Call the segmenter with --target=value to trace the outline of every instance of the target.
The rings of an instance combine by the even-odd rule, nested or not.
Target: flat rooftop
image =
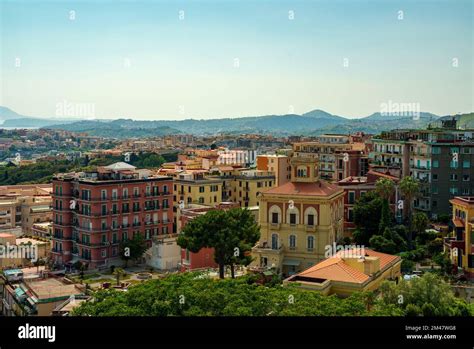
[[[43,300],[53,298],[60,298],[83,293],[80,289],[77,288],[75,284],[66,284],[60,280],[56,278],[49,278],[45,279],[38,279],[34,281],[29,281],[25,283],[31,291],[39,300]]]

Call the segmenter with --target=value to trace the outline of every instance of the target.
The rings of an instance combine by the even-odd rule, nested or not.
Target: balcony
[[[266,242],[262,242],[262,243],[257,244],[252,250],[257,253],[276,254],[280,255],[279,254],[283,253],[284,247],[283,243],[278,245],[277,248],[272,248],[272,246]]]

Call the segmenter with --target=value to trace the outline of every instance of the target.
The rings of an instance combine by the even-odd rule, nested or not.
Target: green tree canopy
[[[228,210],[212,210],[203,215],[197,217],[187,223],[177,240],[178,245],[195,253],[204,248],[213,248],[215,261],[219,266],[219,276],[224,279],[224,273],[225,265],[230,264],[239,263],[248,264],[249,261],[246,255],[258,240],[260,235],[259,228],[250,212],[246,209],[235,208]]]

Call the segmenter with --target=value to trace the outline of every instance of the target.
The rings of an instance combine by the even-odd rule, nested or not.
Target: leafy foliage
[[[242,264],[246,265],[251,262],[247,254],[258,240],[260,235],[259,228],[249,210],[245,209],[235,208],[228,210],[212,210],[203,215],[197,217],[187,223],[177,241],[178,245],[195,253],[204,248],[214,248],[214,257],[216,262],[219,266],[220,277],[223,278],[225,265]]]
[[[412,316],[462,316],[471,315],[467,303],[455,297],[450,286],[439,277],[431,273],[426,273],[420,278],[416,278],[408,281],[404,280],[400,281],[398,285],[392,282],[384,282],[380,288],[381,295],[380,300],[381,304],[388,306],[393,305],[397,307],[403,311],[405,315]]]
[[[429,274],[417,280],[403,281],[398,285],[392,282],[385,282],[382,286],[383,291],[380,298],[372,292],[356,293],[345,299],[334,296],[324,296],[317,292],[300,289],[296,285],[284,286],[277,284],[273,286],[255,284],[254,276],[248,275],[234,279],[213,279],[201,273],[178,273],[159,279],[149,280],[129,288],[128,293],[111,289],[97,291],[94,295],[94,301],[83,303],[73,311],[73,315],[89,316],[399,316],[413,313],[417,315],[469,315],[469,309],[465,302],[455,298],[448,285],[435,275]],[[399,304],[399,295],[403,295],[403,303]]]

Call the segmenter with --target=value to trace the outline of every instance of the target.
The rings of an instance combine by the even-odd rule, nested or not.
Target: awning
[[[460,228],[464,227],[464,225],[461,220],[457,219],[454,219],[453,222],[454,226],[458,228]]]
[[[282,264],[284,265],[291,266],[299,266],[301,262],[299,260],[289,259],[284,259]]]

